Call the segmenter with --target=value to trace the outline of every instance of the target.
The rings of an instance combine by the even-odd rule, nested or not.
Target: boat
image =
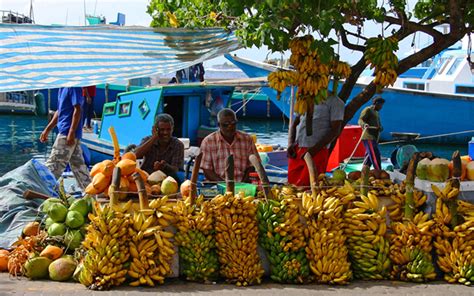
[[[381,134],[381,141],[394,141],[393,134],[418,134],[416,142],[439,144],[466,144],[474,135],[473,123],[474,121],[474,66],[465,58],[468,54],[468,40],[465,36],[461,44],[457,44],[440,53],[431,60],[400,75],[394,86],[384,89],[382,95],[386,101],[380,113],[384,129]],[[268,64],[254,61],[227,54],[224,56],[251,77],[262,77],[281,68]],[[261,89],[270,99],[274,104],[286,105],[281,108],[286,116],[289,116],[291,92],[290,86],[281,94],[281,99],[277,100],[276,91],[267,87]],[[359,79],[351,93],[349,100],[361,92],[373,79],[371,70],[366,70]],[[370,104],[370,102],[359,110],[349,122],[351,124],[356,124],[361,110]]]

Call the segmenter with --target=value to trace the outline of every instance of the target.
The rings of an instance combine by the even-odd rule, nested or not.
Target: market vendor
[[[183,169],[184,163],[184,144],[177,138],[172,136],[174,127],[174,121],[171,115],[164,113],[157,116],[152,129],[152,135],[142,139],[140,146],[136,148],[135,153],[137,158],[144,158],[141,168],[150,174],[155,171],[159,170],[178,181],[177,173],[179,169]]]
[[[235,112],[232,109],[224,108],[217,115],[217,120],[219,129],[204,138],[200,147],[203,154],[201,163],[201,167],[207,180],[212,181],[221,181],[225,180],[226,160],[230,154],[234,156],[234,179],[238,182],[249,182],[249,174],[253,168],[248,158],[252,154],[258,155],[255,145],[251,136],[243,132],[237,130],[237,120]]]
[[[365,108],[361,113],[358,122],[363,129],[362,141],[366,151],[363,166],[369,168],[369,170],[372,165],[376,170],[381,170],[381,159],[380,152],[378,147],[378,143],[380,136],[380,134],[383,129],[380,119],[379,112],[382,108],[385,102],[384,98],[377,96],[372,99],[372,105]]]

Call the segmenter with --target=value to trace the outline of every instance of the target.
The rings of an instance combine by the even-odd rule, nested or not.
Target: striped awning
[[[199,30],[160,28],[104,26],[52,26],[0,24],[0,92],[54,88],[70,86],[85,86],[149,76],[173,72],[237,49],[241,47],[233,34],[217,28]]]

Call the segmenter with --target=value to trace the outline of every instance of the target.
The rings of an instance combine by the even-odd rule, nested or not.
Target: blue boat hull
[[[474,97],[466,95],[449,95],[402,89],[387,88],[382,95],[386,101],[380,113],[383,129],[381,136],[382,141],[393,141],[392,132],[411,133],[418,133],[422,139],[416,143],[450,144],[466,144],[474,135]],[[241,69],[251,78],[266,76],[272,71],[252,64],[245,63],[240,60],[236,61],[229,55],[225,55],[228,59]],[[287,117],[289,116],[290,104],[288,99],[276,100],[276,90],[267,87],[262,89]],[[357,84],[352,91],[349,101],[363,90],[365,85]],[[357,120],[360,114],[361,108],[348,123],[357,125]],[[282,94],[281,98],[287,98],[291,95],[289,86]]]

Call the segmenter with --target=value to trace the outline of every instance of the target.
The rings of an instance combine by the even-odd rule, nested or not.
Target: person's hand
[[[39,138],[40,142],[45,143],[48,139],[49,131],[45,130],[41,133],[41,134]]]
[[[166,163],[166,161],[162,160],[160,161],[155,161],[155,162],[153,167],[154,171],[161,170],[165,167]]]
[[[290,158],[296,158],[297,155],[296,150],[296,144],[291,144],[287,149],[287,157]]]
[[[75,137],[74,133],[68,133],[68,135],[66,139],[66,144],[69,146],[73,146],[75,143]]]

